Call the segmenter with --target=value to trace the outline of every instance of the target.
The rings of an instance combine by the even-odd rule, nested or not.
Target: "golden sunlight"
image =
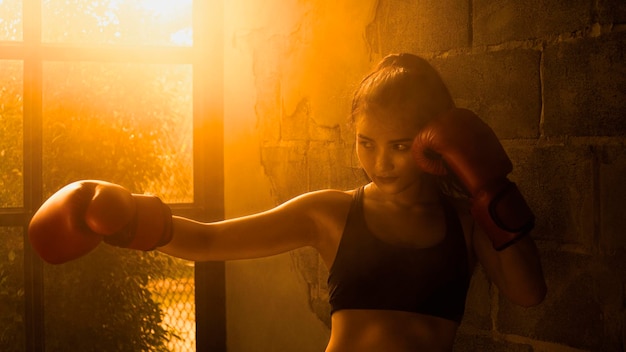
[[[184,17],[189,13],[193,3],[193,0],[179,0],[175,1],[169,0],[141,0],[137,2],[146,12],[150,12],[158,22],[168,22],[175,18]],[[189,27],[181,28],[170,34],[170,40],[173,44],[183,46],[191,46],[193,43],[193,37],[191,25],[187,26]]]
[[[92,45],[105,44],[123,45],[192,46],[192,12],[193,0],[106,0],[102,1],[90,0],[77,0],[73,2],[68,2],[64,0],[47,0],[42,2],[42,38],[44,42],[86,44]]]
[[[141,7],[156,16],[171,17],[176,17],[180,15],[189,8],[192,4],[193,0],[179,0],[175,1],[171,0],[140,0],[138,2]]]

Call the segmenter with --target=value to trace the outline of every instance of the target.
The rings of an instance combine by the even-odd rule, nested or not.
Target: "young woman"
[[[517,188],[505,177],[511,170],[510,162],[492,131],[470,112],[456,108],[446,87],[435,70],[424,59],[408,54],[387,56],[361,83],[354,96],[352,116],[358,158],[370,182],[354,190],[322,190],[304,194],[265,212],[219,222],[205,223],[174,216],[156,197],[131,194],[120,186],[100,181],[80,181],[67,186],[51,197],[33,217],[29,231],[31,243],[44,259],[52,263],[61,263],[87,253],[103,239],[110,244],[142,250],[156,249],[167,254],[193,261],[219,261],[270,256],[306,246],[315,247],[328,268],[332,325],[327,352],[362,351],[451,351],[457,329],[463,316],[469,281],[478,261],[501,293],[520,306],[534,306],[543,300],[546,288],[536,247],[529,233],[533,225],[533,217]]]

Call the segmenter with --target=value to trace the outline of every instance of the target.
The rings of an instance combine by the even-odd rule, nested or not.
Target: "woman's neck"
[[[383,192],[372,182],[365,187],[366,194],[373,200],[383,203],[387,203],[388,205],[403,209],[408,209],[416,207],[422,207],[425,205],[439,204],[441,192],[434,176],[426,175],[419,179],[409,187],[397,193],[391,194]]]

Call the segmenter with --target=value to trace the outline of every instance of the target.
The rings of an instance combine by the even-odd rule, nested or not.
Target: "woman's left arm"
[[[478,260],[484,268],[490,279],[510,301],[521,306],[529,307],[541,304],[546,294],[547,290],[538,250],[530,233],[504,249],[498,251],[494,249],[491,241],[485,233],[478,226],[474,226],[472,237],[473,246]]]

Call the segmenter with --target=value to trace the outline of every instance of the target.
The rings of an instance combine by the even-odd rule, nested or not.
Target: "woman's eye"
[[[365,141],[363,141],[359,143],[363,148],[369,149],[373,147],[373,144],[371,142]]]
[[[396,144],[394,148],[398,151],[405,151],[409,149],[409,146],[408,146],[404,144]]]

